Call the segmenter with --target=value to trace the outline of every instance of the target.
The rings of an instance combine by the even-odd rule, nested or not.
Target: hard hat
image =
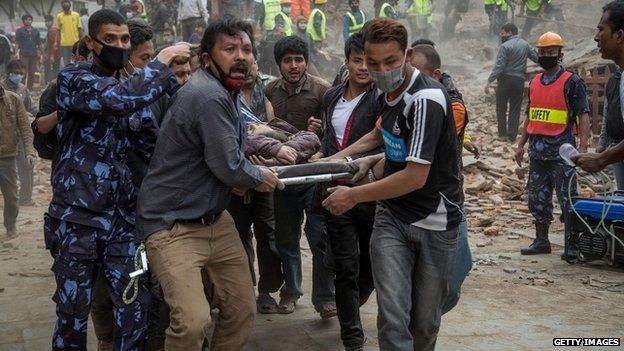
[[[317,4],[323,4],[327,3],[327,0],[315,0],[314,3]]]
[[[291,0],[280,0],[280,5],[291,4]]]
[[[547,32],[538,38],[537,45],[535,45],[539,48],[550,47],[563,47],[564,45],[563,40],[561,36],[553,32]]]

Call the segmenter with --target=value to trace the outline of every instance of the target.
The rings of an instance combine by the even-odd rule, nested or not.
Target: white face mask
[[[385,72],[381,72],[373,71],[369,70],[369,75],[371,79],[379,89],[385,93],[389,93],[397,89],[404,82],[405,78],[405,65],[407,54],[407,50],[404,55],[404,59],[400,67]]]

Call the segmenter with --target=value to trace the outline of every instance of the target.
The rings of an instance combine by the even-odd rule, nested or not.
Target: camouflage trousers
[[[531,159],[530,162],[528,184],[528,207],[537,224],[545,224],[549,225],[553,219],[553,208],[552,197],[554,188],[563,213],[566,213],[569,207],[568,189],[570,178],[574,176],[575,169],[566,164],[561,160],[543,160]],[[572,181],[571,196],[577,196],[576,182]]]
[[[86,350],[87,340],[87,324],[92,302],[93,286],[99,273],[104,275],[114,310],[113,349],[118,350],[142,350],[145,342],[149,303],[149,293],[147,289],[147,275],[140,276],[139,292],[135,301],[128,305],[124,303],[122,295],[130,280],[129,273],[134,271],[134,256],[136,249],[134,226],[119,217],[113,220],[108,230],[99,229],[50,217],[46,214],[44,220],[44,234],[46,245],[54,259],[53,270],[57,285],[53,300],[56,304],[57,320],[52,341],[52,350]]]

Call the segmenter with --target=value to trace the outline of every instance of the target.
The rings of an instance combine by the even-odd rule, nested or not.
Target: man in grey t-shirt
[[[246,255],[231,216],[225,211],[233,189],[244,191],[252,188],[261,192],[268,192],[284,186],[269,169],[252,165],[244,156],[245,128],[239,115],[238,94],[253,63],[253,31],[249,24],[231,19],[211,23],[202,40],[202,60],[204,65],[173,98],[160,133],[155,152],[139,193],[137,229],[145,241],[151,268],[162,286],[165,300],[170,307],[170,325],[166,332],[165,350],[199,350],[210,322],[210,306],[219,308],[219,321],[214,332],[211,348],[221,350],[242,350],[252,330],[255,307],[253,287]],[[206,300],[204,283],[209,286],[212,294],[210,303]]]

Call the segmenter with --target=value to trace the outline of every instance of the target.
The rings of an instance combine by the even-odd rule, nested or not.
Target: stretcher
[[[272,167],[271,169],[285,186],[289,185],[306,184],[335,181],[336,180],[348,179],[358,172],[359,168],[356,163],[352,162],[347,163],[338,161],[338,162],[333,161],[331,162],[319,162],[296,165],[288,166],[282,166]]]

